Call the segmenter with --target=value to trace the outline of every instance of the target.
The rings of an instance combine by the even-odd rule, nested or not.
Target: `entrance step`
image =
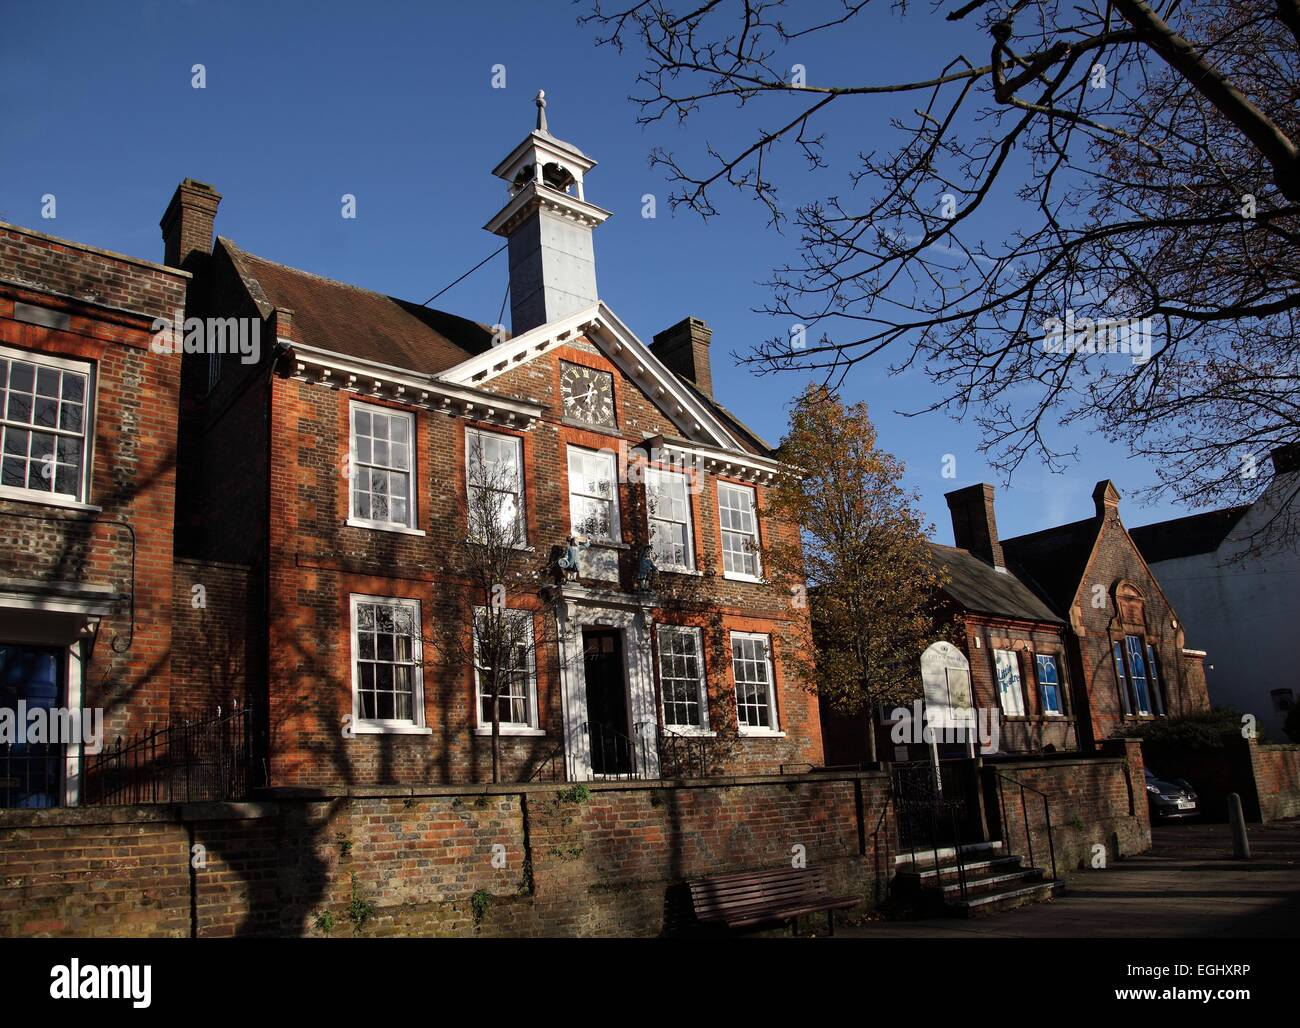
[[[914,884],[920,887],[935,885],[937,879],[956,879],[958,875],[956,863],[952,861],[942,864],[937,868],[931,866],[918,869],[908,866],[900,867],[896,872],[897,881],[910,885]],[[983,860],[967,860],[964,865],[967,878],[978,875],[994,874],[1017,871],[1022,867],[1018,857],[997,857]]]
[[[939,851],[939,864],[935,866],[933,851],[927,860],[918,859],[898,867],[893,887],[902,896],[909,897],[918,905],[953,916],[976,917],[1049,899],[1063,888],[1063,882],[1045,877],[1043,869],[1023,866],[1019,856],[1001,856],[1001,848],[985,847],[962,847],[963,864],[959,872],[956,850]]]
[[[998,841],[964,844],[959,847],[938,847],[937,852],[939,866],[954,864],[959,849],[968,866],[974,861],[1003,857],[1003,843]],[[936,850],[932,848],[910,852],[899,852],[894,859],[897,871],[916,870],[935,867]]]
[[[1051,899],[1063,889],[1063,883],[1058,880],[1044,880],[1016,888],[1001,888],[978,894],[969,893],[964,901],[959,894],[954,898],[945,900],[945,908],[952,916],[969,917],[978,917]]]

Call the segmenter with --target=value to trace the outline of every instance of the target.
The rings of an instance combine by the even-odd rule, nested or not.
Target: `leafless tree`
[[[824,37],[855,33],[861,61],[892,46],[887,23],[877,19],[865,35],[870,0],[690,0],[643,0],[614,7],[601,0],[584,19],[603,43],[645,51],[636,96],[642,123],[687,119],[723,102],[756,109],[772,124],[730,151],[713,147],[698,161],[656,148],[651,158],[674,183],[673,204],[711,218],[718,187],[735,187],[758,199],[775,225],[789,220],[799,231],[799,257],[774,272],[766,312],[807,327],[806,346],[778,336],[739,357],[757,371],[814,370],[835,387],[855,365],[883,354],[893,370],[922,366],[940,389],[926,408],[977,419],[991,461],[1008,475],[1031,453],[1057,471],[1075,454],[1052,441],[1052,425],[1087,424],[1151,462],[1157,475],[1145,496],[1169,495],[1197,506],[1254,499],[1266,484],[1266,453],[1300,439],[1300,366],[1295,343],[1300,294],[1300,0],[1082,0],[941,0],[916,11],[900,1],[896,14],[957,23],[967,50],[934,53],[932,66],[909,81],[803,81],[790,70]],[[853,113],[855,125],[884,125],[881,139],[866,139],[848,177],[854,191],[784,210],[771,172],[777,148],[794,148],[812,169],[827,167],[825,135],[833,113]],[[1292,502],[1271,535],[1294,541],[1300,522]],[[1097,355],[1108,345],[1138,353]]]
[[[501,782],[501,724],[529,722],[530,682],[549,652],[558,652],[554,639],[555,609],[546,568],[528,547],[525,515],[517,500],[522,494],[519,464],[509,459],[506,442],[476,434],[467,435],[467,538],[450,556],[453,578],[467,583],[471,630],[468,640],[456,626],[444,632],[440,655],[447,669],[472,665],[479,686],[475,702],[487,708],[476,715],[491,722],[492,782]]]

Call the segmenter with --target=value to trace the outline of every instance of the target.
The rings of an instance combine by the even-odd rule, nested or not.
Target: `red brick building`
[[[1210,708],[1204,670],[1205,652],[1186,647],[1181,620],[1125,527],[1119,513],[1120,493],[1110,481],[1103,480],[1093,489],[1094,515],[1084,520],[1002,541],[1008,563],[1066,620],[1081,744],[1087,749],[1150,718],[1182,715]]]
[[[796,530],[765,515],[766,488],[785,468],[712,394],[709,328],[696,318],[685,319],[644,344],[598,299],[592,233],[609,214],[584,198],[584,177],[595,161],[548,132],[542,111],[538,125],[494,171],[509,186],[506,206],[485,226],[509,244],[512,333],[290,268],[212,236],[219,194],[189,179],[177,191],[174,260],[194,271],[191,316],[256,318],[261,326],[260,359],[188,357],[179,513],[182,550],[209,566],[249,569],[246,632],[251,700],[267,713],[265,751],[270,783],[277,786],[482,781],[490,776],[491,712],[472,653],[472,594],[460,560],[469,530],[470,454],[487,453],[509,484],[501,489],[522,533],[516,570],[501,592],[504,605],[529,625],[535,645],[514,668],[498,706],[504,779],[674,774],[683,758],[730,770],[775,770],[782,763],[822,761],[817,703],[785,670],[785,658],[807,638],[807,613],[761,576],[764,541]],[[576,533],[577,574],[559,566]]]
[[[1107,480],[1094,490],[1094,517],[1008,540],[998,538],[992,485],[978,484],[947,493],[956,546],[932,544],[933,559],[947,574],[944,603],[960,645],[938,640],[921,658],[920,690],[929,709],[996,711],[998,733],[991,752],[1011,754],[1090,750],[1145,720],[1209,708],[1201,651],[1186,649],[1179,620],[1123,525],[1118,512],[1119,493]],[[867,760],[866,718],[836,718],[823,709],[828,764]],[[923,758],[930,747],[911,742],[897,746],[883,710],[876,743],[879,756],[901,760]],[[967,743],[936,744],[938,756],[962,756]]]
[[[974,706],[1000,712],[999,750],[1010,753],[1053,752],[1080,748],[1078,700],[1071,692],[1072,676],[1067,621],[1014,570],[1009,568],[997,533],[992,486],[981,484],[947,494],[956,547],[932,544],[934,557],[947,573],[946,599],[958,624],[969,671]]]
[[[0,709],[101,709],[107,739],[164,723],[185,706],[172,678],[173,542],[180,359],[152,348],[155,322],[184,307],[189,273],[0,223],[0,537]],[[66,746],[8,740],[0,744],[0,806],[42,807],[80,801],[88,749],[85,737]]]

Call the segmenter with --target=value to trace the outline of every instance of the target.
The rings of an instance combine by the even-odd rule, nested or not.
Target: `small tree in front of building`
[[[834,713],[849,716],[867,714],[870,759],[876,759],[875,724],[878,706],[906,702],[920,695],[920,655],[935,637],[943,575],[932,560],[918,497],[902,488],[903,464],[880,447],[865,404],[847,406],[826,388],[811,386],[795,401],[790,428],[779,449],[780,459],[802,470],[801,476],[782,479],[769,491],[769,515],[801,526],[802,552],[797,538],[771,539],[764,548],[767,577],[791,590],[796,603],[805,595],[810,609],[813,636],[808,650],[792,655],[793,670],[823,698]]]
[[[523,495],[520,462],[512,437],[467,432],[467,536],[450,557],[453,574],[466,583],[471,625],[469,640],[463,637],[463,620],[449,625],[443,645],[444,656],[452,667],[471,665],[477,682],[475,701],[478,723],[491,725],[492,782],[501,782],[501,724],[529,724],[532,718],[533,682],[543,649],[552,641],[546,627],[554,623],[554,603],[547,574],[528,547],[525,515],[518,499]],[[511,606],[511,598],[517,605],[521,596],[528,596],[527,606]]]

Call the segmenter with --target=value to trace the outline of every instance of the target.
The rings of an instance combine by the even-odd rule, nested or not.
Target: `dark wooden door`
[[[629,774],[634,764],[629,733],[627,688],[624,673],[621,633],[616,630],[583,630],[584,662],[588,715],[588,730],[592,759],[592,771],[597,774]]]

